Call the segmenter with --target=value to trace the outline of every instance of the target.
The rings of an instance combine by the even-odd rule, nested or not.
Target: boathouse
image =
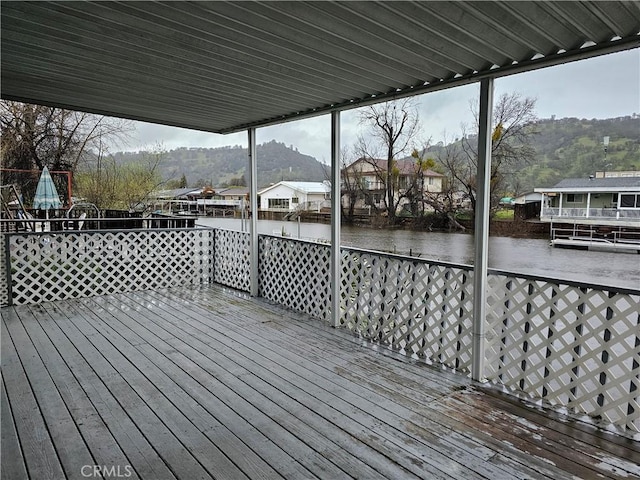
[[[640,176],[597,177],[565,179],[550,188],[536,188],[535,191],[541,193],[543,197],[540,213],[540,219],[547,222],[556,221],[573,221],[588,225],[597,225],[633,227],[640,228]]]

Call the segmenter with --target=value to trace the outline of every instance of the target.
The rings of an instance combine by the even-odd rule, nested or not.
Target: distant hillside
[[[230,146],[217,148],[181,148],[168,151],[162,162],[161,174],[165,180],[178,180],[184,173],[188,186],[194,186],[236,184],[238,179],[243,177],[248,164],[248,156],[247,149],[239,146]],[[257,162],[259,189],[282,180],[321,181],[326,179],[323,165],[313,157],[299,153],[294,147],[289,147],[274,140],[257,146]],[[119,152],[114,155],[117,163],[135,162],[142,158],[143,153]]]
[[[523,165],[519,172],[519,180],[528,187],[543,187],[552,186],[564,178],[572,178],[587,177],[596,171],[611,170],[640,170],[640,117],[627,116],[613,119],[591,120],[572,118],[556,120],[549,119],[538,121],[534,127],[539,133],[535,134],[533,143],[537,153],[537,161],[532,165]],[[603,141],[605,135],[611,138],[605,155]]]
[[[537,160],[530,164],[516,165],[510,173],[511,193],[523,193],[537,187],[551,187],[563,178],[578,177],[587,177],[596,171],[609,170],[640,170],[640,118],[636,115],[611,119],[593,120],[572,118],[556,119],[542,119],[532,125],[532,142],[537,154]],[[179,180],[184,173],[189,187],[206,185],[221,186],[234,183],[245,174],[248,161],[247,150],[238,145],[218,148],[181,148],[167,152],[162,168],[163,178],[167,180]],[[325,167],[313,157],[299,153],[296,148],[273,140],[257,146],[259,189],[281,180],[322,181],[326,179]],[[116,162],[129,162],[141,159],[143,153],[116,153]],[[429,155],[436,157],[444,145],[436,145],[429,150]],[[610,142],[605,160],[603,136],[610,136]]]
[[[553,119],[542,119],[531,126],[531,142],[536,151],[536,160],[530,164],[515,165],[511,172],[507,172],[513,193],[521,193],[532,190],[536,187],[548,187],[554,185],[564,178],[585,178],[597,171],[610,170],[640,170],[640,117],[634,115],[610,119],[579,119],[575,118]],[[444,145],[436,145],[429,149],[428,154],[436,158],[439,151],[444,149]],[[605,158],[603,141],[605,136],[611,137]]]

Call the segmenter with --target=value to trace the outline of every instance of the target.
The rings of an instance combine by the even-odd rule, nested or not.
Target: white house
[[[264,210],[291,211],[298,209],[303,209],[310,210],[319,209],[323,202],[330,199],[330,184],[322,182],[281,181],[258,192],[259,204],[259,209]]]

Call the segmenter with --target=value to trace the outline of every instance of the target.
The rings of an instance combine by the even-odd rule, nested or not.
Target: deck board
[[[85,401],[90,402],[99,417],[127,457],[128,462],[141,478],[176,479],[170,470],[129,416],[118,399],[114,396],[107,386],[96,373],[89,362],[93,355],[84,357],[67,336],[72,336],[75,332],[71,327],[66,316],[60,308],[60,304],[50,304],[45,308],[36,305],[37,311],[34,315],[41,327],[58,351],[62,360],[72,373],[77,386],[84,392]],[[63,326],[64,330],[59,327],[58,322]],[[107,440],[100,435],[99,439]]]
[[[0,469],[0,479],[5,480],[27,478],[27,473],[22,450],[20,446],[12,412],[6,394],[6,388],[3,380],[0,392],[1,399],[0,410],[0,428],[1,432],[0,445],[0,457],[2,460],[2,465]]]
[[[309,318],[219,287],[132,293],[2,309],[2,478],[78,478],[82,464],[129,467],[133,478],[154,479],[229,478],[273,479],[338,478],[482,478],[488,479],[537,478],[640,478],[640,449],[638,442],[552,412],[543,411],[456,374],[409,359]]]
[[[3,310],[2,335],[2,364],[4,385],[6,386],[6,395],[9,400],[25,463],[28,467],[30,475],[34,478],[64,478],[64,471],[50,435],[44,418],[37,402],[9,331],[7,325],[20,325],[16,315],[9,309]]]
[[[58,401],[63,401],[83,442],[87,444],[82,450],[86,450],[86,455],[82,456],[77,453],[71,454],[76,463],[67,470],[67,476],[73,477],[72,473],[81,474],[80,470],[83,465],[123,465],[128,463],[126,456],[107,428],[104,422],[62,358],[36,319],[45,312],[36,306],[24,312],[22,324],[36,348],[48,375],[52,383],[47,382],[49,392],[46,396],[51,397],[54,386],[60,396]],[[137,478],[134,472],[130,478]],[[78,468],[78,460],[83,461]]]

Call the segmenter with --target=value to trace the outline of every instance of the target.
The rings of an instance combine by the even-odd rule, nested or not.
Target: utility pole
[[[608,166],[607,161],[607,153],[609,142],[610,137],[608,136],[604,136],[603,140],[604,148],[604,163],[603,174],[603,178],[606,177],[606,170]]]

